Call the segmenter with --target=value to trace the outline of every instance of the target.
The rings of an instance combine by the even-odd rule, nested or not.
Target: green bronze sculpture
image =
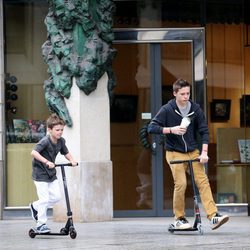
[[[115,85],[114,75],[112,68],[112,62],[117,52],[111,47],[114,36],[112,29],[113,19],[115,8],[113,1],[109,0],[48,0],[49,6],[49,10],[45,20],[48,36],[46,41],[42,47],[42,51],[43,57],[48,66],[49,79],[44,82],[45,99],[50,111],[55,112],[65,121],[68,126],[72,127],[72,120],[66,106],[64,98],[70,98],[72,83],[72,78],[75,77],[77,86],[87,95],[96,89],[98,81],[106,71],[108,75],[108,89],[110,96]]]

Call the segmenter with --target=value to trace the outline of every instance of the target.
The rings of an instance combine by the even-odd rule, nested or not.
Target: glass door
[[[111,102],[111,157],[113,164],[114,209],[116,212],[117,216],[128,215],[140,216],[142,209],[144,214],[152,217],[155,205],[154,204],[152,192],[153,185],[152,178],[152,154],[151,143],[147,134],[147,123],[151,117],[151,91],[152,87],[151,80],[150,55],[150,44],[145,43],[141,44],[117,44],[114,46],[118,52],[113,64],[117,84],[114,90],[114,96]]]
[[[173,98],[172,83],[178,78],[182,78],[186,80],[191,83],[193,78],[192,51],[192,44],[188,42],[183,42],[181,43],[164,43],[160,45],[160,66],[161,72],[158,73],[161,75],[161,103],[162,105],[166,104],[169,100]],[[162,159],[162,162],[157,172],[157,175],[162,176],[161,180],[161,184],[163,193],[159,193],[159,204],[158,215],[168,215],[172,216],[172,204],[173,194],[174,188],[172,175],[169,166],[166,161],[165,156],[164,143],[161,143],[162,147],[159,151],[162,151],[162,157],[159,161],[160,163]],[[190,180],[188,178],[188,186],[186,192],[186,207],[187,213],[193,212],[193,192]],[[158,187],[159,192],[162,190]]]

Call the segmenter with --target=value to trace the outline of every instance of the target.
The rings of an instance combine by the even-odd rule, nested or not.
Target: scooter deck
[[[199,231],[200,234],[203,234],[203,230],[201,225],[198,226],[200,227],[193,227],[185,229],[180,229],[174,228],[176,227],[172,224],[171,223],[168,229],[168,231],[172,233],[177,232],[186,232],[195,231]]]
[[[182,229],[175,228],[173,224],[171,224],[168,229],[170,231],[197,231],[198,229],[199,228],[190,227],[192,228]]]
[[[49,232],[43,233],[36,230],[38,229],[34,228],[31,228],[30,230],[33,234],[38,235],[51,235],[66,236],[70,234],[68,233],[63,233],[57,232],[59,233],[53,232]]]
[[[49,235],[62,236],[67,236],[68,234],[57,233],[53,232],[43,233],[36,232],[33,234],[38,235]]]
[[[171,232],[178,232],[193,231],[198,231],[198,228],[192,228],[194,227],[185,229],[169,228],[168,230]]]

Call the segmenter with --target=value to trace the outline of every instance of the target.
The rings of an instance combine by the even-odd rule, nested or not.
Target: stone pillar
[[[110,131],[109,100],[107,88],[108,78],[106,72],[98,83],[97,89],[88,96],[76,86],[74,81],[70,98],[65,101],[73,121],[73,128],[66,127],[62,136],[66,139],[66,143],[75,160],[79,162],[78,166],[74,168],[66,167],[66,174],[69,193],[72,212],[74,221],[82,222],[103,221],[111,220],[113,216],[113,201],[112,168],[112,163],[110,160]],[[64,190],[62,189],[63,198],[53,209],[53,216],[55,221],[66,221],[66,208],[64,194]],[[64,157],[59,156],[56,162],[65,162]],[[61,173],[58,168],[58,175],[60,181],[61,179]]]

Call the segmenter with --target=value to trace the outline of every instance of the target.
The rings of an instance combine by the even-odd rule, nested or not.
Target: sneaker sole
[[[192,227],[188,222],[188,226],[187,224],[184,224],[179,226],[175,226],[174,225],[175,229],[180,230],[191,229]]]
[[[46,234],[50,233],[50,230],[42,231],[40,231],[36,230],[37,233],[42,234]]]
[[[229,219],[229,217],[225,217],[221,222],[211,229],[214,230],[218,228],[222,225],[226,223]]]
[[[191,226],[187,227],[175,227],[175,229],[179,230],[183,230],[190,229],[193,227]]]

